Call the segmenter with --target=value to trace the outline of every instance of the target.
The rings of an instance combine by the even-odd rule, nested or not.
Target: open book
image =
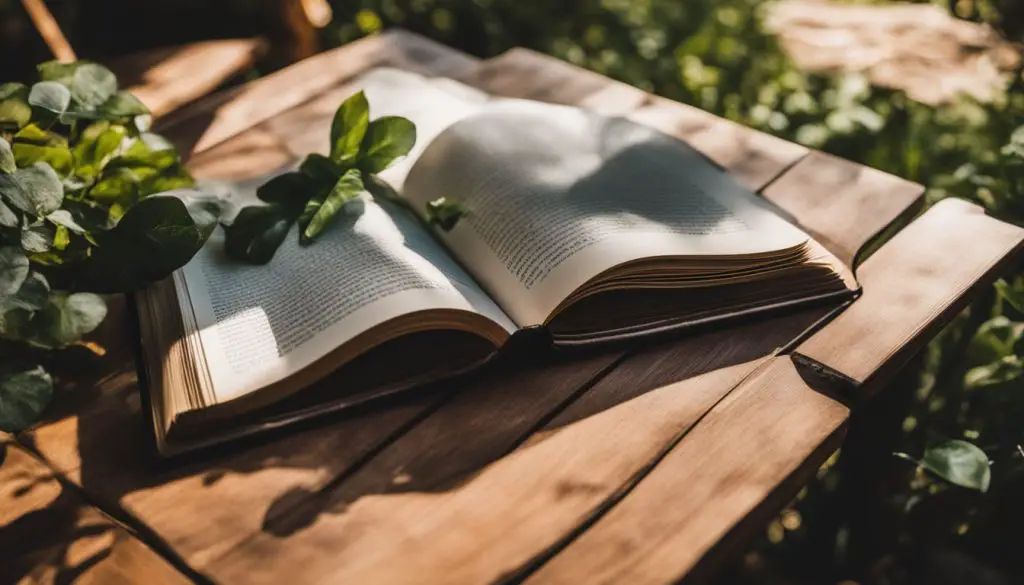
[[[375,115],[402,115],[416,122],[419,139],[409,157],[380,176],[417,209],[441,196],[461,203],[469,212],[450,232],[434,229],[405,208],[367,195],[349,203],[316,244],[302,249],[292,233],[268,266],[251,266],[226,259],[219,231],[190,263],[168,280],[136,296],[145,368],[160,451],[169,454],[350,405],[479,367],[496,354],[520,331],[539,328],[552,346],[579,346],[657,333],[854,293],[857,283],[839,261],[760,198],[684,143],[643,125],[574,108],[520,100],[497,100],[450,81],[431,80],[396,70],[378,69],[360,79]],[[232,197],[247,198],[268,176],[233,186]],[[324,128],[308,128],[313,135],[325,136]]]

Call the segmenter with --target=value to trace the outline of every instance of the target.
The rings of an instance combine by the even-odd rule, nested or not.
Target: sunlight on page
[[[302,248],[293,229],[269,266],[253,266],[232,261],[224,256],[222,235],[217,234],[183,270],[219,403],[293,374],[375,324],[415,311],[444,308],[467,310],[484,314],[511,332],[516,327],[412,217],[388,204],[381,206],[366,196],[347,205],[344,212],[316,244]]]
[[[470,209],[468,217],[442,238],[461,260],[480,275],[482,283],[521,325],[540,324],[555,306],[589,279],[614,266],[640,258],[752,255],[792,248],[807,242],[808,236],[763,207],[756,196],[684,144],[664,134],[622,118],[607,117],[570,107],[507,99],[451,126],[433,141],[410,172],[404,194],[418,204],[443,194]]]

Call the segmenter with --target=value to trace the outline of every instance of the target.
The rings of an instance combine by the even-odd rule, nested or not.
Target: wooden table
[[[701,579],[759,532],[840,444],[852,409],[882,387],[969,299],[1019,256],[1024,230],[986,217],[979,207],[945,200],[918,217],[922,186],[780,140],[520,48],[484,62],[396,30],[310,59],[247,86],[211,97],[165,122],[163,130],[190,155],[189,165],[200,177],[239,178],[277,168],[323,145],[314,142],[359,73],[383,64],[466,81],[497,94],[567,103],[629,116],[686,140],[779,206],[848,263],[892,225],[908,225],[856,267],[865,294],[829,324],[793,347],[784,347],[829,310],[825,307],[625,350],[522,363],[433,392],[407,396],[266,438],[254,445],[224,449],[169,466],[155,457],[141,406],[123,307],[118,305],[99,336],[111,349],[99,370],[79,375],[65,388],[48,420],[4,444],[8,456],[0,470],[0,558],[0,580],[56,582],[70,574],[97,583],[469,583],[663,583]]]

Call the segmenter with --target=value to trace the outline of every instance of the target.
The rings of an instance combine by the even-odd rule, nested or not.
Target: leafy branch
[[[329,157],[314,153],[307,156],[296,170],[275,177],[257,189],[257,197],[266,204],[244,207],[230,224],[224,225],[226,235],[225,250],[230,258],[255,264],[265,264],[270,261],[294,224],[298,224],[299,244],[305,246],[312,244],[331,224],[347,203],[365,194],[384,197],[408,205],[390,190],[373,188],[378,182],[376,175],[410,152],[416,141],[416,128],[410,120],[397,116],[385,116],[371,121],[369,105],[364,92],[360,91],[344,101],[335,113],[330,130],[330,148]],[[460,205],[440,198],[428,203],[424,212],[428,223],[449,231],[466,212]]]
[[[0,342],[47,351],[68,348],[97,327],[107,315],[106,303],[97,293],[128,292],[166,277],[195,254],[216,226],[220,209],[215,204],[166,192],[193,186],[194,181],[181,163],[178,153],[166,139],[149,132],[150,112],[134,95],[119,89],[115,75],[103,66],[88,62],[61,63],[53,61],[38,65],[40,81],[30,86],[18,83],[0,83]],[[53,380],[44,368],[14,350],[0,355],[0,430],[17,431],[32,423],[50,401]]]

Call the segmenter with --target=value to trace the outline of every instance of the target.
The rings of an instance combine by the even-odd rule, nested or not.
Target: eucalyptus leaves
[[[97,327],[106,315],[106,303],[96,293],[129,291],[165,277],[190,259],[216,226],[218,209],[207,202],[191,202],[162,193],[194,184],[169,142],[148,130],[149,110],[131,94],[119,89],[114,74],[99,64],[47,62],[37,67],[42,80],[30,87],[17,83],[0,84],[0,430],[16,431],[34,422],[52,395],[52,377],[34,361],[44,351],[66,348]]]
[[[256,196],[268,205],[244,207],[231,224],[223,226],[226,232],[225,251],[231,258],[256,264],[264,264],[270,261],[294,224],[298,223],[300,244],[308,245],[314,242],[333,221],[346,203],[368,191],[405,204],[375,176],[411,151],[416,141],[416,128],[410,120],[396,116],[385,116],[371,121],[368,100],[361,90],[343,102],[336,112],[330,128],[330,155],[309,154],[297,170],[275,177],[259,188]],[[465,212],[460,206],[442,198],[429,203],[425,210],[427,221],[446,230],[451,229]]]

